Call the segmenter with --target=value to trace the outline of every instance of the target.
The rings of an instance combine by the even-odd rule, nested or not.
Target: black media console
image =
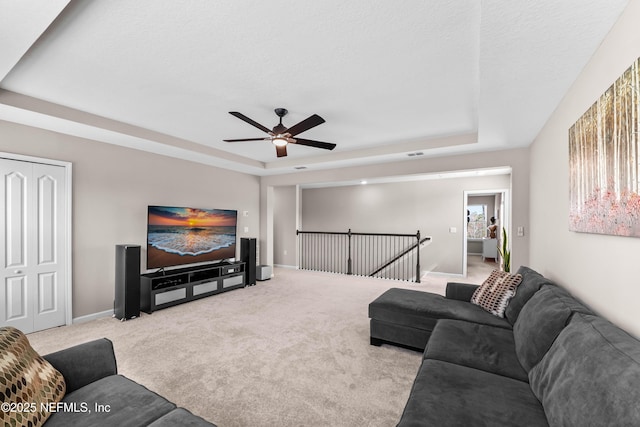
[[[225,263],[184,268],[167,271],[141,274],[140,309],[148,313],[164,308],[245,286],[245,263],[241,262]]]

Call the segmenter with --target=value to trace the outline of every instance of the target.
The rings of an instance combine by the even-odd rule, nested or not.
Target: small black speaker
[[[245,263],[246,285],[250,286],[256,284],[256,238],[241,238],[241,248],[240,255],[241,261]]]
[[[140,313],[140,261],[141,247],[138,245],[116,245],[115,297],[114,306],[114,317],[123,320],[139,317]]]

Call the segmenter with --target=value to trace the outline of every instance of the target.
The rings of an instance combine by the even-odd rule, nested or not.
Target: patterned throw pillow
[[[62,374],[33,350],[26,336],[16,328],[3,326],[0,330],[0,400],[4,403],[0,415],[0,425],[11,426],[42,426],[50,415],[45,404],[58,403],[65,394],[66,386]]]
[[[511,298],[515,295],[517,287],[522,280],[521,274],[511,275],[509,273],[497,270],[493,270],[490,275],[481,286],[476,289],[471,299],[472,303],[477,305],[494,315],[503,318],[507,306]]]

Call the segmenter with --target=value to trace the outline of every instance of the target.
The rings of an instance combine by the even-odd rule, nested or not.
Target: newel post
[[[351,229],[348,229],[348,234],[347,232],[348,238],[348,252],[347,269],[347,273],[348,275],[352,275],[352,266],[351,245],[351,238],[352,236]]]
[[[420,245],[421,237],[419,229],[416,234],[417,240],[417,244],[416,249],[417,253],[416,260],[416,278],[415,283],[420,283],[421,268],[420,267]]]

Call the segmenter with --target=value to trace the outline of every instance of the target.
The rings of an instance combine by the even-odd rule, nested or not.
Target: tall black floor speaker
[[[241,261],[245,263],[246,285],[249,286],[256,284],[256,238],[241,238],[241,256],[240,254]]]
[[[138,245],[116,245],[116,256],[115,289],[114,316],[122,321],[140,316],[140,259],[141,247]]]

